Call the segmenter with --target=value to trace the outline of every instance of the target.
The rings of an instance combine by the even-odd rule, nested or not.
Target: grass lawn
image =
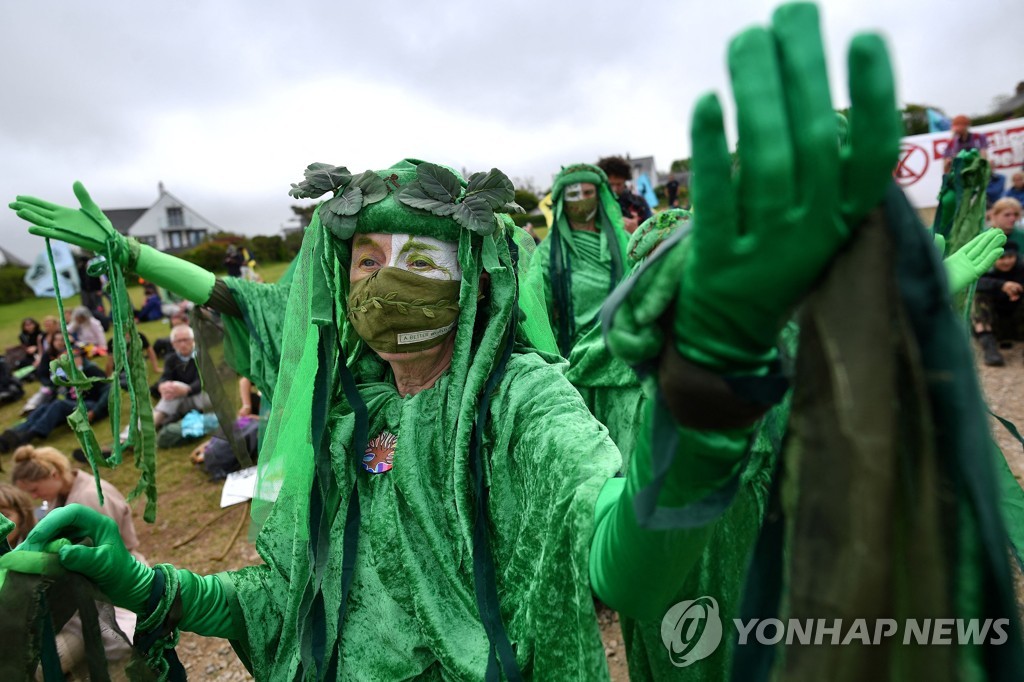
[[[245,542],[236,542],[231,553],[223,561],[216,558],[224,549],[241,522],[243,505],[223,511],[218,507],[222,483],[209,483],[203,469],[192,465],[188,458],[189,453],[201,440],[177,448],[159,449],[157,453],[157,483],[159,494],[156,523],[151,525],[141,520],[145,501],[141,497],[134,503],[136,527],[143,552],[151,563],[168,561],[204,572],[220,571],[253,562],[256,556]],[[21,320],[28,316],[39,319],[46,315],[57,315],[56,301],[52,299],[33,299],[0,307],[0,340],[5,348],[16,343]],[[101,476],[127,495],[139,479],[128,452],[125,462],[116,469],[101,469]],[[26,399],[0,407],[0,429],[7,429],[19,422],[24,401],[38,389],[38,383],[25,383]],[[35,445],[50,445],[69,455],[79,444],[69,428],[61,426],[44,441],[37,441]],[[138,329],[152,341],[169,335],[169,327],[164,321],[138,324]],[[287,270],[288,262],[263,265],[259,271],[267,282],[275,281]],[[109,419],[104,419],[93,425],[101,445],[108,445],[114,440]],[[0,481],[9,482],[11,455],[0,455]],[[207,524],[211,525],[194,541],[177,548],[173,545]],[[128,290],[136,306],[142,304],[142,288],[137,286]],[[78,305],[79,296],[64,300],[65,308]],[[125,397],[122,409],[122,419],[127,419],[128,405]],[[148,368],[149,384],[159,376]],[[84,471],[88,467],[73,463]]]

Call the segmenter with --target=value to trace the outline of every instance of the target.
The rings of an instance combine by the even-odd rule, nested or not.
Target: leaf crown
[[[317,199],[330,191],[335,195],[320,206],[320,221],[338,239],[349,239],[355,233],[360,212],[366,207],[381,201],[394,191],[397,202],[421,215],[449,219],[461,227],[483,236],[493,234],[503,224],[499,214],[524,211],[514,201],[515,192],[513,184],[503,172],[495,168],[471,175],[467,184],[448,168],[427,162],[417,162],[415,168],[415,179],[400,188],[399,176],[391,173],[387,181],[371,170],[354,177],[345,167],[313,162],[305,169],[303,182],[291,184],[291,197]]]
[[[490,235],[501,227],[500,213],[525,212],[514,202],[515,192],[513,184],[503,172],[495,168],[487,172],[473,173],[464,187],[457,174],[442,166],[425,162],[416,166],[416,179],[401,189],[396,196],[397,201],[410,208],[440,217],[449,217],[462,227],[482,236]]]

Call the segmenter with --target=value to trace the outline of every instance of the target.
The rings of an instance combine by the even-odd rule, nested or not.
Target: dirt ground
[[[160,452],[158,475],[160,487],[158,522],[152,525],[141,521],[142,504],[136,504],[138,534],[142,550],[151,563],[166,562],[188,567],[201,573],[214,573],[257,563],[260,559],[247,539],[248,505],[240,505],[223,510],[219,508],[221,485],[207,481],[202,469],[190,465],[187,455],[189,447]],[[177,651],[191,679],[232,681],[251,679],[225,640],[203,638],[183,632]],[[979,367],[984,390],[993,411],[1024,427],[1024,398],[1020,383],[1024,376],[1024,343],[1004,351],[1008,366],[1000,368]],[[603,609],[599,618],[607,658],[614,682],[624,682],[629,679],[617,614]],[[1024,448],[1000,425],[992,419],[993,433],[1019,480],[1024,479]],[[122,490],[130,490],[137,476],[130,465],[104,474]],[[70,443],[57,445],[70,450]],[[1019,592],[1024,595],[1023,583]]]

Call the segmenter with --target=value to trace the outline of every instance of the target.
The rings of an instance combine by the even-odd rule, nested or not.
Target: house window
[[[146,236],[140,236],[136,239],[142,244],[147,245],[155,248],[157,245],[157,240],[156,236],[152,235]]]
[[[180,248],[182,245],[182,233],[178,231],[173,231],[168,233],[168,237],[170,241],[170,248]]]
[[[183,211],[181,207],[168,207],[167,212],[168,226],[183,226],[184,222]]]
[[[189,245],[198,245],[203,239],[204,233],[201,231],[188,231]]]

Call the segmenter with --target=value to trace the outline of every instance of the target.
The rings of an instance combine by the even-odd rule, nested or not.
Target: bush
[[[284,246],[286,250],[286,260],[290,261],[300,252],[304,234],[304,230],[297,231],[288,233],[284,240]]]
[[[249,245],[250,256],[259,263],[265,263],[280,262],[290,260],[283,238],[276,235],[272,236],[258,235],[251,238]]]
[[[528,223],[532,223],[534,227],[546,226],[546,221],[543,214],[539,213],[519,213],[515,214],[509,214],[509,216],[517,226],[524,227]]]
[[[211,240],[202,243],[188,250],[178,254],[178,257],[210,271],[224,271],[224,260],[226,253],[228,242]]]
[[[16,302],[30,297],[34,295],[32,291],[24,282],[24,279],[27,269],[8,265],[0,267],[0,304],[4,304]]]
[[[534,193],[524,189],[515,189],[515,202],[521,206],[527,214],[533,211],[539,206],[540,200]]]

